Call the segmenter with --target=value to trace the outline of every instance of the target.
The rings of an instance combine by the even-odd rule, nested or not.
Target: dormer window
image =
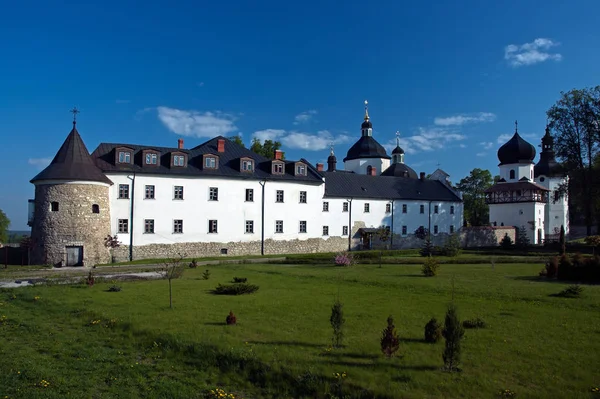
[[[243,159],[241,159],[241,171],[244,172],[253,172],[254,170],[254,160],[247,158]]]
[[[172,159],[171,164],[172,167],[185,167],[186,165],[186,157],[183,153],[177,152],[172,154],[171,159]]]
[[[144,161],[145,165],[157,165],[158,163],[158,154],[153,152],[146,152],[144,157]]]
[[[272,174],[277,174],[281,175],[284,174],[284,163],[282,162],[273,162],[272,165]]]
[[[301,163],[297,163],[295,167],[295,175],[298,176],[306,176],[307,172],[307,168],[305,164]]]
[[[126,163],[130,164],[131,162],[131,152],[129,151],[119,151],[118,154],[118,162],[121,163]]]
[[[210,154],[206,154],[204,155],[203,156],[204,160],[203,161],[203,165],[204,169],[217,169],[218,167],[218,157],[214,155]]]

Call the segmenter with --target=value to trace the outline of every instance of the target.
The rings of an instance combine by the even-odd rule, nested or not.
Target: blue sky
[[[438,162],[455,183],[477,166],[497,172],[496,150],[504,137],[513,133],[515,118],[519,120],[519,132],[537,146],[545,125],[545,112],[558,98],[560,92],[599,84],[600,36],[597,24],[600,2],[591,1],[523,1],[353,2],[313,1],[291,2],[148,2],[144,4],[124,1],[65,5],[23,1],[4,4],[0,20],[0,127],[2,155],[0,162],[0,206],[12,221],[11,229],[26,229],[27,198],[33,198],[33,186],[28,181],[51,160],[71,128],[71,107],[79,107],[78,128],[90,152],[102,141],[174,146],[180,136],[189,148],[219,134],[230,136],[240,133],[248,144],[253,136],[273,137],[283,142],[287,159],[305,158],[314,163],[326,160],[329,142],[333,141],[339,161],[360,134],[364,100],[368,98],[375,138],[382,144],[394,146],[395,132],[400,130],[407,163],[417,171],[433,172]]]

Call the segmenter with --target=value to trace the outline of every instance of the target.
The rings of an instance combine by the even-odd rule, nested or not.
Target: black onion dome
[[[400,146],[396,146],[396,147],[392,152],[392,154],[404,154],[405,152]]]
[[[366,158],[379,158],[390,159],[390,156],[387,155],[386,151],[383,146],[376,141],[372,136],[363,136],[348,150],[346,158],[345,157],[343,161]]]
[[[331,162],[337,162],[337,160],[336,156],[332,154],[333,155],[328,156],[328,160],[327,158],[328,163]]]
[[[500,147],[497,154],[500,162],[500,165],[518,163],[532,163],[536,155],[535,147],[525,140],[516,132],[509,141]]]
[[[383,172],[382,171],[381,176],[389,176],[402,177],[406,177],[414,179],[418,179],[418,175],[413,169],[402,163],[395,163],[390,166]]]
[[[364,121],[361,126],[362,129],[372,128],[372,123],[368,119]]]

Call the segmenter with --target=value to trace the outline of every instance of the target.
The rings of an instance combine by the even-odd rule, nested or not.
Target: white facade
[[[525,228],[528,237],[531,244],[538,244],[542,243],[545,235],[544,232],[545,204],[540,202],[521,202],[519,203],[493,204],[489,205],[489,217],[492,225],[501,226],[513,226],[517,228]]]
[[[545,210],[545,219],[544,229],[546,235],[555,235],[560,233],[561,226],[564,226],[565,234],[569,234],[568,200],[567,194],[560,195],[558,190],[560,186],[566,184],[569,178],[564,177],[550,177],[543,175],[541,175],[536,178],[536,183],[550,190]]]
[[[363,158],[359,159],[346,160],[344,163],[344,170],[354,172],[354,173],[366,175],[368,171],[368,167],[370,166],[375,169],[375,174],[380,175],[384,171],[390,166],[390,160],[383,158]]]
[[[532,162],[527,162],[528,163],[507,164],[499,166],[500,177],[505,179],[507,183],[508,182],[514,182],[518,181],[524,177],[532,182],[534,179],[534,166]]]

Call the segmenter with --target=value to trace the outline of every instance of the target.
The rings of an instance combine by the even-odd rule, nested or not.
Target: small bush
[[[339,252],[334,258],[334,264],[337,266],[350,266],[355,263],[354,262],[354,258],[353,258],[352,254],[351,254],[347,252]]]
[[[522,225],[521,227],[517,229],[517,233],[515,245],[519,248],[526,248],[530,246],[531,244],[526,228]]]
[[[92,272],[91,269],[85,282],[89,287],[92,287],[95,283],[95,277]]]
[[[424,239],[429,236],[429,230],[426,228],[422,226],[421,226],[415,230],[414,233],[415,237],[419,239]]]
[[[424,244],[420,251],[420,255],[424,257],[427,257],[432,256],[435,250],[433,245],[429,237],[428,236],[425,240]],[[439,252],[439,247],[438,250]]]
[[[250,294],[256,292],[259,288],[259,286],[246,283],[237,283],[235,284],[220,284],[213,290],[213,294],[220,295],[235,295]]]
[[[459,255],[461,251],[461,244],[460,237],[457,232],[453,234],[449,235],[446,241],[442,250],[443,255],[446,256],[455,257]]]
[[[211,274],[209,270],[207,269],[203,272],[202,277],[204,280],[208,280],[210,278],[210,274]]]
[[[247,278],[233,277],[233,283],[245,283],[247,282]]]
[[[567,298],[579,298],[581,295],[583,291],[583,287],[582,287],[578,285],[571,285],[557,294],[555,294],[552,296]]]
[[[422,267],[422,274],[427,277],[431,277],[436,276],[439,268],[439,264],[437,260],[435,258],[429,257],[430,258],[426,259]]]
[[[505,233],[505,235],[502,239],[500,243],[500,246],[504,249],[509,249],[513,246],[513,242],[511,238],[509,237],[507,233]]]
[[[194,259],[190,262],[189,267],[190,268],[197,268],[198,265],[196,260]]]
[[[465,320],[463,322],[463,327],[467,329],[472,329],[485,328],[487,325],[484,320],[480,319],[482,318],[477,317],[477,318]]]
[[[442,337],[442,327],[434,317],[425,325],[425,329],[424,333],[425,337],[425,341],[429,343],[437,343]]]
[[[116,285],[113,285],[109,287],[107,291],[110,292],[119,292],[121,291],[121,287]]]
[[[387,326],[382,332],[382,336],[380,341],[382,353],[387,357],[391,357],[398,351],[399,347],[399,340],[392,316],[390,315],[387,319]]]
[[[554,278],[557,276],[558,272],[559,262],[559,258],[555,256],[554,256],[546,263],[545,268],[545,272],[546,270],[545,276],[549,278]]]
[[[452,303],[448,308],[445,318],[444,328],[442,334],[445,339],[445,348],[443,352],[443,356],[444,366],[447,371],[460,371],[459,367],[461,351],[461,341],[464,335],[464,330],[458,316],[456,308]]]
[[[333,336],[332,341],[333,347],[341,347],[342,343],[344,332],[343,332],[345,321],[343,313],[343,306],[338,297],[335,301],[332,307],[332,310],[330,318],[330,323],[333,329]]]
[[[229,325],[235,325],[237,321],[237,319],[235,315],[234,315],[232,311],[231,310],[226,318],[226,324]]]

